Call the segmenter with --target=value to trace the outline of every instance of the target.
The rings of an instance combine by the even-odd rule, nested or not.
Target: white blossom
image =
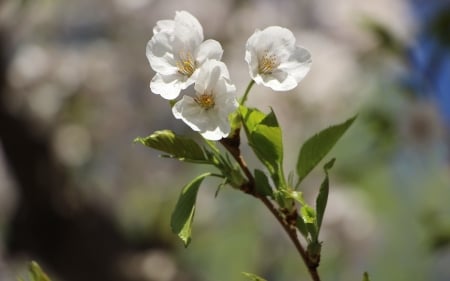
[[[150,83],[150,87],[153,93],[160,95],[164,98],[169,100],[177,98],[182,90],[194,83],[198,70],[205,61],[209,59],[221,60],[223,50],[219,42],[212,39],[204,41],[203,31],[202,27],[196,18],[186,11],[177,11],[174,20],[159,20],[153,30],[153,36],[146,46],[146,55],[149,61],[151,67],[156,73]]]
[[[229,115],[237,109],[238,105],[235,94],[236,90],[235,86],[230,82],[229,73],[225,64],[216,60],[207,60],[200,69],[194,86],[196,93],[194,98],[186,95],[173,106],[172,111],[175,117],[183,121],[195,131],[200,132],[203,137],[209,140],[218,140],[229,135],[230,130]]]
[[[249,66],[249,72],[251,77],[257,84],[261,84],[270,88],[276,91],[287,91],[295,88],[298,84],[306,75],[309,71],[312,62],[310,52],[301,46],[296,45],[296,40],[292,32],[288,29],[277,26],[270,26],[263,30],[256,30],[248,40],[246,46],[245,60]]]

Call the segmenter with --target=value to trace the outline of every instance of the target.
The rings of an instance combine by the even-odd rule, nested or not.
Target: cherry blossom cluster
[[[191,129],[200,133],[206,140],[217,140],[227,137],[231,129],[229,119],[230,114],[237,110],[239,105],[236,95],[236,88],[230,80],[229,72],[226,65],[221,61],[223,50],[219,42],[211,39],[204,40],[203,29],[198,20],[187,11],[177,11],[174,20],[159,20],[153,30],[153,36],[148,43],[146,49],[146,55],[152,68],[156,73],[150,83],[151,91],[165,99],[176,100],[172,109],[173,115],[187,124]],[[287,91],[296,87],[309,71],[311,64],[311,54],[304,48],[296,45],[296,40],[291,30],[278,26],[270,26],[263,30],[257,30],[251,35],[246,44],[245,60],[248,64],[250,77],[254,83],[269,87],[275,91]],[[195,96],[183,95],[180,99],[180,93],[194,84]]]

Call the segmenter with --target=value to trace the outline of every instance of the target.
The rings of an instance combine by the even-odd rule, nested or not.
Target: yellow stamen
[[[194,98],[195,102],[200,105],[203,109],[208,110],[215,106],[215,102],[214,97],[212,94],[206,93],[204,93]]]
[[[176,63],[177,69],[178,67],[178,72],[188,77],[190,77],[194,72],[196,68],[196,64],[194,59],[190,52],[186,52],[182,51],[179,56],[180,60],[179,59]]]
[[[273,71],[279,64],[278,60],[276,56],[272,54],[270,56],[266,51],[263,56],[259,59],[258,72],[261,74],[272,74]]]

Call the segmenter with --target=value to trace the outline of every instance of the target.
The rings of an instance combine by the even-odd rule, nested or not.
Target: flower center
[[[278,57],[273,54],[268,55],[267,50],[259,60],[258,71],[261,74],[272,74],[273,70],[278,67],[279,63],[277,58]]]
[[[195,102],[200,105],[203,109],[208,110],[215,106],[215,102],[214,97],[212,94],[206,93],[204,93],[194,98]]]
[[[196,63],[193,57],[190,52],[186,52],[182,51],[181,53],[180,51],[179,59],[176,63],[177,69],[178,67],[178,72],[188,77],[190,77],[194,72],[196,68]]]

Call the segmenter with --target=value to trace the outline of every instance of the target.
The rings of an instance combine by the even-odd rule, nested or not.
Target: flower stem
[[[285,220],[281,214],[277,210],[270,200],[263,196],[257,195],[257,198],[261,200],[263,204],[267,207],[281,225],[293,243],[296,249],[307,267],[311,277],[313,281],[320,281],[320,277],[318,273],[316,264],[312,263],[309,258],[307,253],[301,244],[298,238],[296,228],[291,224]]]
[[[249,93],[252,87],[255,83],[256,82],[252,79],[249,83],[242,98],[241,97],[240,104],[243,105],[244,105],[247,99]]]
[[[269,210],[283,228],[294,245],[297,251],[300,255],[304,263],[308,269],[308,271],[313,281],[321,281],[320,277],[317,270],[318,264],[314,262],[309,258],[308,254],[300,242],[295,225],[295,222],[284,217],[284,216],[268,198],[256,192],[255,180],[240,152],[239,145],[234,146],[230,144],[222,139],[220,142],[231,154],[241,168],[248,179],[248,182],[244,184],[240,189],[245,192],[259,199]],[[248,92],[254,82],[252,81],[247,88],[246,95]],[[295,209],[295,214],[297,214],[297,210]]]

